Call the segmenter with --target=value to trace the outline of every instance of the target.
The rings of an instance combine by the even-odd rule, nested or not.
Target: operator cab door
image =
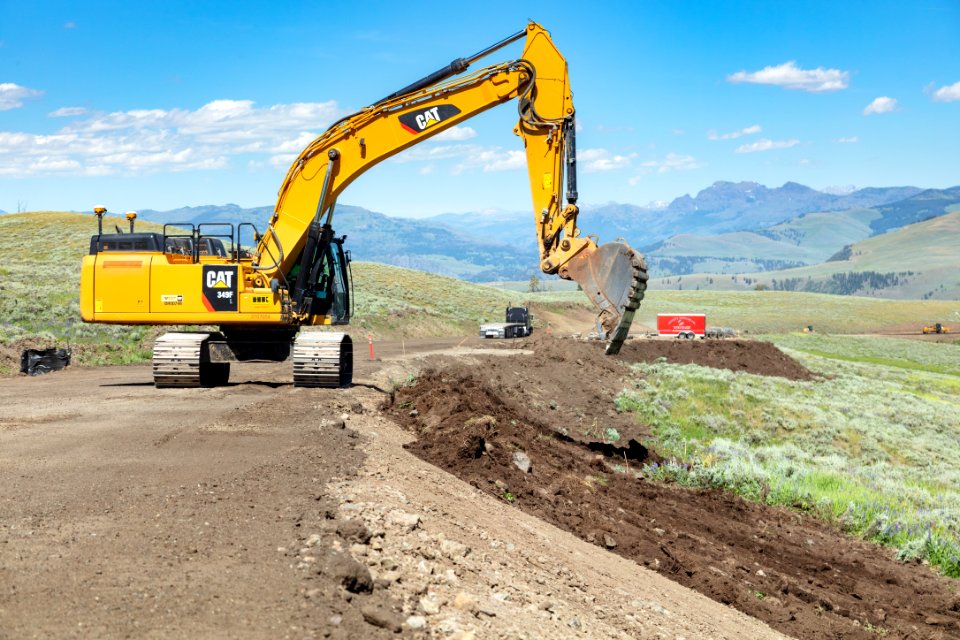
[[[351,284],[349,274],[350,270],[349,265],[350,260],[348,254],[343,251],[343,239],[333,239],[323,253],[321,258],[322,262],[318,274],[311,311],[313,316],[325,316],[330,324],[348,324],[351,314]]]

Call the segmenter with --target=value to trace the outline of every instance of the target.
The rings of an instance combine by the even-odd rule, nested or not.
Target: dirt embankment
[[[635,479],[629,470],[659,458],[639,444],[646,430],[613,410],[612,398],[621,388],[626,363],[661,358],[805,380],[812,377],[808,371],[768,343],[745,341],[689,342],[636,341],[628,344],[619,358],[604,357],[598,345],[542,337],[503,345],[509,348],[534,348],[535,354],[510,358],[480,358],[477,365],[445,360],[419,378],[414,386],[399,389],[387,410],[417,436],[410,450],[488,494],[604,548],[768,623],[771,627],[798,638],[960,638],[960,599],[955,582],[935,575],[926,567],[896,562],[888,550],[853,540],[810,518],[788,510],[751,503],[717,491],[697,491]],[[623,435],[616,445],[597,443],[611,426]]]

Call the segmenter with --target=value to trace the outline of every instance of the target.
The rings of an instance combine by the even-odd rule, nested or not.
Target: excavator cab
[[[313,280],[312,295],[305,297],[302,307],[310,316],[321,315],[329,317],[333,325],[348,324],[352,313],[352,282],[350,276],[350,253],[342,248],[346,236],[339,238],[331,238],[330,243],[320,252],[318,268],[315,269],[316,276]]]
[[[352,314],[351,299],[350,256],[343,248],[346,236],[337,237],[329,223],[317,220],[311,226],[308,239],[299,257],[284,279],[292,286],[291,295],[295,313],[302,324],[312,324],[315,316],[325,316],[325,324],[347,324]]]

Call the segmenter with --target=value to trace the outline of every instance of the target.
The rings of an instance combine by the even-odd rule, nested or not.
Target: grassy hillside
[[[75,360],[88,363],[123,362],[139,360],[149,356],[140,344],[151,331],[146,327],[126,327],[84,324],[80,319],[78,296],[81,257],[89,250],[89,238],[97,229],[95,216],[70,213],[41,212],[0,215],[0,373],[8,373],[19,369],[19,353],[22,348],[75,345]],[[123,218],[106,217],[104,226],[127,225]],[[143,230],[158,230],[147,224],[141,224]]]
[[[690,289],[753,289],[759,285],[772,289],[865,295],[904,299],[960,299],[960,269],[956,258],[960,253],[960,211],[954,212],[855,243],[834,260],[814,265],[777,271],[745,273],[733,276],[704,273],[655,279],[651,283],[655,288]]]
[[[589,303],[583,293],[529,293],[504,290],[447,277],[380,264],[358,262],[353,265],[356,298],[353,325],[372,329],[377,333],[386,337],[474,334],[481,322],[503,322],[505,307],[509,305],[533,305],[535,314],[538,308],[551,313],[562,313],[564,309],[582,307]]]
[[[949,576],[960,577],[960,467],[960,345],[882,338],[834,337],[795,335],[774,338],[775,342],[820,376],[817,380],[801,382],[687,365],[660,363],[636,365],[632,385],[617,398],[620,410],[631,411],[654,430],[656,450],[672,459],[666,464],[649,465],[643,474],[688,485],[728,489],[757,501],[813,512],[852,534],[895,548],[901,560],[927,560]]]

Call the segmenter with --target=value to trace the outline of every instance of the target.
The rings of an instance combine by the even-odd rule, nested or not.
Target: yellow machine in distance
[[[951,331],[950,327],[938,322],[932,325],[927,325],[922,328],[922,334],[926,335],[933,334],[937,334],[950,333]]]
[[[301,325],[346,325],[352,312],[349,254],[332,228],[336,201],[353,180],[377,163],[500,104],[517,99],[519,120],[514,130],[525,147],[542,272],[577,281],[596,307],[609,354],[619,351],[646,288],[647,272],[642,256],[621,242],[600,245],[581,235],[577,223],[575,116],[566,63],[545,29],[531,22],[526,29],[466,59],[462,58],[332,125],[301,152],[284,179],[274,211],[262,235],[251,224],[167,224],[162,233],[133,233],[121,234],[103,234],[103,207],[95,209],[101,224],[82,265],[80,307],[84,321],[128,324],[219,325],[219,332],[166,333],[154,346],[154,376],[157,386],[194,386],[226,383],[230,362],[249,360],[284,360],[293,355],[294,383],[300,386],[341,386],[352,378],[352,344],[345,332],[298,332]],[[472,62],[524,37],[523,57],[464,74]],[[244,234],[255,239],[255,246],[242,243]]]

